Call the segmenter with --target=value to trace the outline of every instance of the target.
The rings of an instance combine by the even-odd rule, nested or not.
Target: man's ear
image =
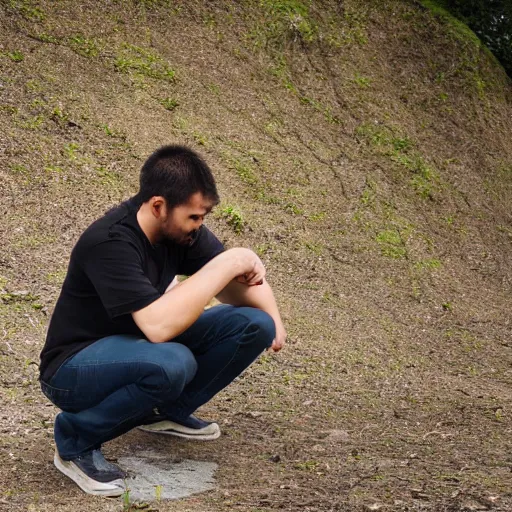
[[[160,196],[153,196],[150,200],[151,211],[155,218],[159,218],[166,217],[167,213],[167,207],[166,202],[164,197]]]

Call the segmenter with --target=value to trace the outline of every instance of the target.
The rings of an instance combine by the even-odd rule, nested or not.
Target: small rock
[[[307,406],[309,406],[313,404],[315,402],[312,400],[307,400],[303,402],[302,405]]]
[[[261,412],[255,411],[251,411],[247,413],[247,416],[254,418],[257,418],[262,416],[264,414]]]
[[[381,510],[383,506],[382,504],[375,503],[370,505],[365,505],[365,510],[370,511],[376,511]]]
[[[279,454],[276,454],[269,458],[269,461],[276,463],[279,463],[281,460],[281,458]]]

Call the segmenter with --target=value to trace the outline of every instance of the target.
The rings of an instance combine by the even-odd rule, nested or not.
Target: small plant
[[[77,35],[70,38],[69,41],[70,48],[76,53],[84,57],[91,58],[95,57],[99,55],[100,49],[98,43],[94,39],[90,39],[86,38],[81,35]]]
[[[55,107],[52,112],[52,118],[55,120],[67,121],[68,119],[68,114],[62,111],[62,109],[58,107]]]
[[[220,215],[225,219],[228,225],[232,227],[233,231],[237,234],[239,234],[244,231],[245,226],[245,222],[241,213],[237,209],[232,206],[228,205],[220,211]]]
[[[44,12],[39,8],[33,6],[31,0],[11,0],[10,4],[12,8],[16,9],[23,17],[29,21],[40,22],[44,20],[46,16]]]
[[[160,101],[160,102],[164,107],[167,110],[172,111],[176,109],[179,104],[179,103],[176,99],[168,97]]]
[[[10,59],[15,62],[20,62],[24,60],[24,56],[22,52],[17,50],[14,51],[7,54]]]
[[[75,143],[71,142],[71,143],[65,145],[64,147],[64,151],[67,156],[69,159],[73,160],[77,159],[76,152],[79,148],[79,145]]]
[[[101,126],[106,134],[107,135],[111,137],[113,137],[115,136],[115,132],[110,128],[108,127],[110,126],[106,125],[107,124]]]
[[[317,469],[320,463],[321,462],[313,460],[309,460],[307,461],[295,464],[295,468],[300,470],[307,471],[313,471]]]
[[[419,269],[436,269],[441,267],[441,262],[437,259],[427,259],[429,260],[425,260],[416,262],[414,266]]]
[[[363,88],[367,88],[370,87],[371,83],[370,79],[362,76],[360,75],[356,75],[354,79],[354,82],[358,85]]]
[[[269,249],[269,244],[260,244],[256,246],[256,250],[255,251],[258,256],[261,257],[265,255]]]
[[[234,162],[234,166],[238,176],[245,183],[249,185],[256,185],[258,180],[257,177],[254,173],[249,164],[246,164],[238,160]]]
[[[58,44],[59,43],[59,39],[51,35],[44,32],[43,32],[36,36],[41,42],[48,43]]]
[[[400,234],[396,229],[389,229],[380,232],[376,237],[376,240],[380,247],[383,255],[391,258],[398,259],[405,258],[407,254],[407,250]]]
[[[159,501],[161,500],[163,487],[162,485],[156,485],[155,488],[155,496],[157,501]]]
[[[323,249],[323,245],[321,244],[317,244],[310,242],[306,242],[305,245],[306,248],[312,252],[318,255],[319,255],[322,253]]]
[[[208,138],[205,135],[198,132],[194,131],[192,135],[194,139],[197,144],[202,146],[206,146],[208,142]]]
[[[116,172],[109,170],[104,167],[100,166],[95,170],[98,177],[100,181],[103,185],[108,185],[112,187],[119,186],[122,182],[122,178],[120,174]]]
[[[313,221],[314,222],[318,222],[324,220],[326,216],[326,213],[322,211],[323,212],[314,213],[310,215],[309,216],[309,220]]]
[[[126,488],[125,492],[122,495],[123,508],[123,512],[129,512],[131,508],[130,489]]]

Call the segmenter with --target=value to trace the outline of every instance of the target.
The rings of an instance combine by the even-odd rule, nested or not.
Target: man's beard
[[[200,232],[201,227],[200,229],[193,230],[188,233],[184,236],[179,238],[179,239],[170,235],[166,235],[165,238],[168,241],[181,246],[190,247],[196,242]]]

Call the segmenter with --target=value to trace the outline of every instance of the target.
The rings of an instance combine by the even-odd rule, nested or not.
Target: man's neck
[[[136,215],[139,226],[149,241],[152,245],[156,244],[160,239],[158,227],[155,222],[155,220],[150,210],[150,206],[146,203],[143,203],[138,211]]]

